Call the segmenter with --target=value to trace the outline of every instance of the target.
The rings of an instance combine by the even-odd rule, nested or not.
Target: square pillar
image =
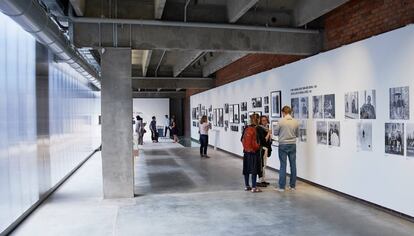
[[[131,49],[126,49],[104,48],[101,54],[101,68],[102,72],[101,93],[102,131],[102,157],[103,179],[103,188],[104,198],[130,198],[134,197],[134,177],[133,152],[132,101],[131,58]]]

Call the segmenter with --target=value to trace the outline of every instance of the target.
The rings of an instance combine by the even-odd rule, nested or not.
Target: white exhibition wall
[[[307,142],[298,142],[297,156],[298,176],[302,178],[327,187],[414,217],[414,190],[412,181],[414,181],[414,157],[385,154],[385,123],[389,122],[410,124],[414,122],[414,106],[411,98],[410,120],[390,120],[389,105],[389,88],[409,86],[410,98],[414,96],[414,24],[409,26],[330,51],[278,68],[265,72],[191,96],[191,109],[201,104],[207,107],[223,108],[225,103],[232,104],[248,103],[248,111],[263,111],[263,107],[258,109],[252,109],[251,98],[270,96],[271,91],[282,90],[282,105],[289,105],[294,97],[309,97],[309,119],[304,120],[307,124]],[[376,120],[345,119],[345,93],[376,89]],[[242,156],[242,147],[240,141],[242,123],[237,133],[222,127],[213,127],[209,141],[213,145],[217,138],[219,148]],[[312,119],[312,95],[335,94],[336,119]],[[340,122],[340,147],[317,144],[316,123],[322,120]],[[362,121],[372,123],[372,151],[357,151],[357,125]],[[294,95],[291,90],[306,86],[317,86],[307,94]],[[279,169],[277,146],[267,164],[272,167]],[[192,138],[198,139],[198,128],[192,126],[191,134]]]
[[[169,98],[133,98],[133,115],[134,119],[139,114],[147,124],[146,129],[149,133],[149,124],[151,121],[151,117],[155,115],[157,122],[157,126],[164,126],[164,121],[165,115],[169,115],[170,111]],[[144,140],[149,140],[151,137],[151,135],[144,135]]]

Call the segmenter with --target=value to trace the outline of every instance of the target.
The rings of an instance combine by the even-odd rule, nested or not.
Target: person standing
[[[151,136],[151,138],[153,143],[158,143],[158,134],[156,126],[156,117],[154,116],[153,115],[152,120],[150,124]]]
[[[168,115],[165,115],[164,124],[164,128],[165,126],[164,131],[164,137],[167,138],[168,136],[167,137],[167,132],[170,131],[171,133],[170,128],[170,124],[171,126],[170,119],[169,120]]]
[[[296,140],[299,135],[299,125],[298,121],[292,118],[291,114],[292,110],[289,106],[284,106],[282,109],[282,113],[283,117],[280,121],[274,132],[276,136],[279,136],[279,149],[278,147],[280,164],[279,177],[279,182],[278,191],[282,192],[285,191],[286,181],[286,176],[287,158],[289,158],[290,168],[291,172],[290,183],[290,190],[296,190],[296,180],[297,176],[296,169]]]
[[[138,114],[136,117],[137,122],[136,120],[136,131],[138,138],[138,145],[143,145],[143,138],[145,131],[144,127],[143,120]]]
[[[208,138],[208,132],[211,127],[210,123],[208,123],[206,115],[203,115],[200,121],[199,128],[200,140],[199,138],[200,144],[200,156],[202,157],[209,158],[208,154],[207,156]]]
[[[272,133],[270,129],[269,128],[269,121],[267,116],[264,115],[260,117],[260,124],[258,127],[258,134],[260,142],[260,147],[261,167],[262,167],[260,175],[259,173],[260,183],[257,184],[260,187],[268,187],[266,186],[270,184],[269,183],[265,181],[265,172],[267,164],[267,160],[271,155],[272,147],[271,149],[272,140],[272,136],[271,138]]]
[[[260,146],[259,139],[257,133],[257,128],[259,121],[259,114],[252,114],[250,117],[251,124],[244,129],[241,140],[243,147],[243,172],[245,183],[245,191],[250,191],[254,193],[262,191],[257,187],[257,175],[261,172],[260,150]],[[252,186],[250,188],[249,180],[251,174]]]
[[[178,130],[175,119],[172,119],[171,124],[171,128],[170,128],[172,136],[173,136],[173,140],[175,140],[172,142],[176,143],[179,142],[178,137]]]

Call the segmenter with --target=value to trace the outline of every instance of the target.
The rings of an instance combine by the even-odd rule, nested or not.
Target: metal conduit
[[[100,77],[97,71],[94,70],[85,60],[76,49],[74,49],[55,23],[50,18],[39,3],[35,0],[0,0],[0,11],[12,18],[16,22],[25,30],[33,35],[38,41],[47,46],[63,61],[69,64],[73,68],[88,79],[93,84],[100,89]]]

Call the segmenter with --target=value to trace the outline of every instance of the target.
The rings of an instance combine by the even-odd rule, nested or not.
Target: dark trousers
[[[167,126],[166,125],[164,133],[164,137],[167,137],[167,132],[170,128]]]
[[[252,187],[255,188],[256,188],[257,184],[256,186],[257,182],[257,175],[253,174],[251,174],[252,183]],[[249,183],[249,176],[251,175],[247,174],[245,176],[244,174],[245,185],[246,187],[250,186]]]
[[[154,141],[158,142],[158,133],[155,131],[151,130],[151,139]]]
[[[207,155],[208,139],[208,135],[200,135],[200,155]]]

